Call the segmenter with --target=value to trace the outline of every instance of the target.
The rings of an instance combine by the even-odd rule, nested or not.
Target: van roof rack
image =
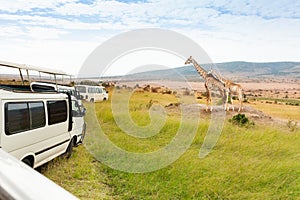
[[[54,75],[55,83],[52,83],[57,85],[57,75],[65,76],[69,76],[70,78],[70,83],[71,81],[71,75],[68,74],[63,71],[59,70],[48,69],[34,66],[31,65],[21,64],[10,62],[4,61],[0,61],[0,66],[8,67],[13,68],[15,68],[19,70],[19,74],[21,78],[22,82],[22,85],[26,85],[24,83],[23,73],[22,75],[22,70],[25,70],[27,74],[28,81],[30,82],[29,71],[30,70],[39,72],[40,80],[41,78],[41,73],[45,73],[47,74]]]

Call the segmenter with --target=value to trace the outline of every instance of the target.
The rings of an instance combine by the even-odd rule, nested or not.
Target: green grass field
[[[147,173],[131,173],[119,171],[111,168],[98,161],[93,157],[87,149],[92,150],[94,155],[102,151],[92,147],[97,146],[99,139],[94,117],[90,111],[95,108],[96,115],[102,130],[110,141],[119,147],[131,152],[144,153],[155,151],[169,144],[176,135],[180,126],[180,113],[173,110],[166,111],[164,123],[157,134],[148,138],[138,138],[128,135],[117,126],[118,121],[114,118],[122,118],[129,114],[134,124],[144,127],[152,123],[148,110],[151,105],[163,106],[182,101],[170,95],[146,93],[138,93],[130,97],[129,111],[116,112],[112,111],[111,101],[101,102],[94,105],[87,103],[87,113],[88,133],[85,144],[75,148],[73,156],[69,159],[59,158],[40,168],[42,173],[81,199],[299,199],[300,195],[300,129],[291,132],[288,128],[284,129],[265,124],[255,123],[254,127],[238,127],[226,121],[220,137],[210,154],[204,158],[199,159],[199,151],[210,124],[209,115],[202,116],[194,138],[188,150],[177,160],[170,165],[159,170]],[[152,120],[160,120],[160,116],[154,112]],[[116,95],[121,99],[122,93]]]

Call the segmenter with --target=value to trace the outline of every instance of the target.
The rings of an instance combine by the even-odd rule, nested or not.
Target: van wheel
[[[32,161],[28,158],[25,158],[21,161],[30,167],[33,167],[33,165]]]
[[[66,158],[70,158],[72,154],[74,145],[74,138],[72,138],[70,142],[66,151],[66,155],[65,153]]]
[[[94,102],[94,99],[92,98],[91,97],[90,102]]]

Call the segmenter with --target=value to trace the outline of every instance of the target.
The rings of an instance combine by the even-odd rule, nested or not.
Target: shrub
[[[246,114],[238,114],[234,116],[230,119],[229,118],[229,122],[233,123],[234,125],[243,126],[248,126],[246,127],[253,126],[254,124],[254,122],[252,122],[244,115]]]
[[[249,103],[248,99],[246,97],[243,101],[243,103]]]

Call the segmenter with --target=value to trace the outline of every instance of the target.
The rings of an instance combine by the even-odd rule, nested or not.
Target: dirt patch
[[[189,111],[191,114],[197,111],[200,111],[201,114],[205,114],[208,115],[212,113],[213,112],[225,112],[222,106],[214,106],[212,107],[212,111],[210,111],[210,106],[207,112],[206,109],[206,105],[204,104],[185,104],[175,103],[171,103],[168,105],[164,107],[171,111],[183,109],[183,108]],[[271,117],[262,112],[253,108],[250,106],[244,106],[242,111],[240,113],[248,114],[254,118],[269,118]],[[234,115],[238,113],[238,106],[233,106],[229,105],[230,107],[230,111],[227,111],[226,114],[230,116],[230,115]],[[234,110],[231,109],[234,107]]]
[[[273,118],[270,116],[266,114],[261,111],[255,109],[250,106],[244,106],[243,110],[240,112],[238,112],[238,106],[234,106],[234,110],[233,112],[231,104],[230,106],[230,111],[225,112],[222,106],[213,106],[213,110],[211,112],[210,110],[206,111],[206,105],[204,104],[170,104],[166,106],[165,107],[168,113],[172,113],[181,114],[183,109],[185,114],[187,114],[192,117],[197,117],[200,113],[200,118],[205,118],[209,117],[213,114],[225,114],[227,119],[231,118],[235,115],[239,113],[244,114],[250,119],[255,122],[259,122],[271,124],[279,122],[282,124],[286,123],[286,120],[282,119]]]

